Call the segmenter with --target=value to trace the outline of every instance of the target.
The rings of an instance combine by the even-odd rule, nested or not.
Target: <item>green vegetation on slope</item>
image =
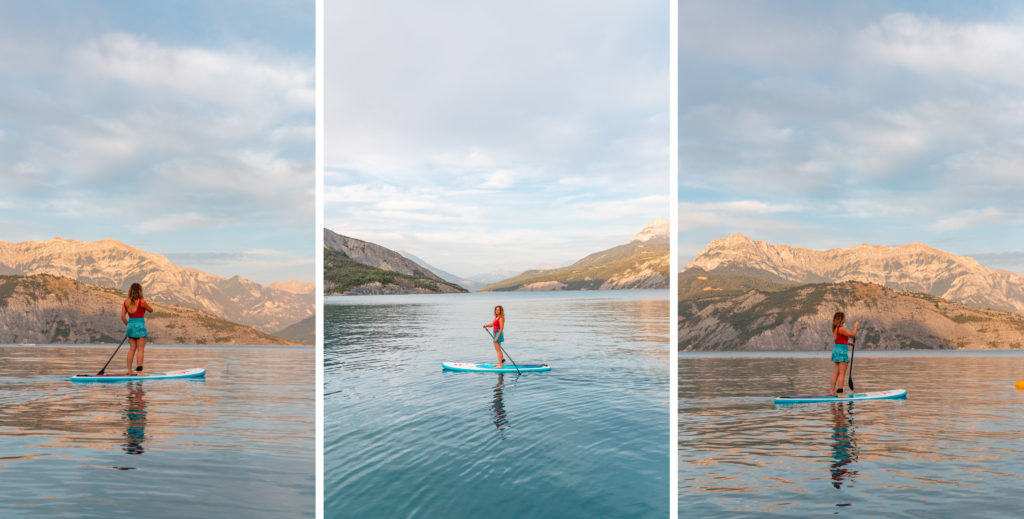
[[[406,285],[433,292],[443,292],[440,286],[445,285],[460,293],[468,291],[456,284],[443,281],[437,281],[422,277],[418,277],[380,269],[356,262],[343,253],[325,246],[324,251],[324,276],[325,294],[330,295],[344,294],[351,289],[375,282],[384,285]]]
[[[669,244],[662,242],[643,242],[626,244],[590,255],[567,267],[547,270],[530,270],[508,279],[485,286],[480,291],[514,291],[532,283],[551,282],[565,283],[565,290],[592,290],[600,288],[608,279],[637,265],[650,261],[655,261],[669,254]]]

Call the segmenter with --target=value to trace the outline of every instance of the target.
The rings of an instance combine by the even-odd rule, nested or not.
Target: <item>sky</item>
[[[521,271],[531,267],[565,265],[594,252],[626,243],[648,222],[669,216],[669,10],[664,0],[477,2],[473,1],[403,2],[385,0],[377,2],[335,2],[325,5],[325,227],[340,234],[411,253],[438,268],[465,277],[501,270]]]
[[[679,10],[679,249],[681,269],[712,240],[738,232],[758,240],[822,250],[866,243],[892,246],[917,242],[976,259],[987,267],[1024,272],[1024,69],[1024,5],[1010,2],[732,2],[683,2]]]
[[[56,237],[85,241],[113,238],[140,249],[166,255],[172,262],[227,277],[237,275],[265,284],[290,279],[313,283],[315,275],[315,5],[313,1],[191,2],[82,1],[3,2],[0,8],[0,80],[4,91],[0,101],[0,240],[10,242],[50,240]]]

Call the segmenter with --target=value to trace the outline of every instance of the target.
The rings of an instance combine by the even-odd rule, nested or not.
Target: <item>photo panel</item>
[[[784,516],[788,517],[1015,516],[1024,468],[1024,430],[1019,419],[1024,373],[1024,252],[1020,198],[1024,187],[1020,141],[1024,131],[1024,82],[1012,64],[1024,55],[1024,12],[1014,3],[826,2],[750,3],[730,2],[681,2],[678,17],[679,224],[678,245],[678,516],[686,517]]]
[[[324,338],[324,517],[489,517],[497,514],[533,517],[668,517],[670,513],[670,377],[669,4],[665,2],[521,2],[500,4],[447,1],[424,4],[385,1],[371,4],[329,3],[325,9]]]
[[[315,3],[257,4],[246,2],[41,2],[0,4],[0,70],[4,93],[0,98],[0,402],[0,514],[4,517],[309,517],[315,516],[315,329],[316,233],[315,212]]]

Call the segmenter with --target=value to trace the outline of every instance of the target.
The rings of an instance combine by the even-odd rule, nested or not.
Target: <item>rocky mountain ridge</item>
[[[833,249],[823,251],[785,245],[776,245],[735,234],[712,242],[687,266],[699,268],[710,273],[725,273],[744,274],[764,279],[798,283],[861,281],[900,290],[923,293],[974,306],[1024,313],[1024,274],[986,268],[972,258],[956,255],[918,243],[894,247],[863,244],[857,247]]]
[[[1016,313],[975,307],[924,294],[895,290],[877,285],[853,281],[796,285],[780,283],[772,284],[759,279],[736,274],[711,274],[698,269],[689,269],[680,275],[679,322],[679,351],[705,351],[828,350],[832,341],[830,325],[833,313],[839,310],[845,311],[849,322],[861,321],[857,347],[864,349],[966,349],[1024,348],[1024,318]]]
[[[591,254],[567,267],[539,270],[529,270],[511,278],[484,286],[480,291],[538,291],[571,290],[642,289],[654,289],[669,288],[669,248],[668,219],[659,219],[647,224],[629,243]]]
[[[179,267],[162,255],[141,250],[112,239],[86,242],[57,238],[49,241],[12,243],[0,241],[0,274],[17,275],[47,274],[73,279],[86,284],[125,290],[134,282],[142,283],[146,296],[153,300],[192,307],[223,318],[269,332],[286,327],[313,315],[315,306],[313,293],[299,294],[276,288],[266,287],[238,276],[224,278],[196,269]]]
[[[124,292],[115,289],[81,283],[71,279],[44,274],[27,276],[0,276],[0,343],[118,343],[124,336],[125,327],[120,318],[120,307],[126,296]],[[295,343],[186,306],[154,302],[155,313],[147,314],[147,331],[152,344],[282,345]]]
[[[376,244],[344,236],[324,228],[324,295],[364,295],[467,292],[465,288],[444,280],[429,270],[401,254]]]

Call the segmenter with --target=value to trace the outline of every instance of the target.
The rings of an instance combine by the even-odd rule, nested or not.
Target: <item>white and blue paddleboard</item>
[[[189,369],[166,372],[158,372],[148,373],[144,375],[138,375],[130,373],[106,373],[102,375],[90,374],[80,374],[70,377],[70,381],[75,382],[116,382],[180,378],[199,377],[204,377],[206,372],[205,368],[193,368]]]
[[[908,391],[904,389],[895,389],[891,390],[862,393],[853,393],[843,397],[833,396],[789,396],[777,397],[773,400],[775,404],[792,404],[809,403],[832,402],[857,401],[887,399],[905,399]]]
[[[517,367],[509,362],[500,368],[495,368],[496,364],[482,364],[454,362],[443,362],[442,366],[444,370],[456,371],[477,372],[517,373]],[[546,364],[518,364],[518,372],[537,372],[548,371],[552,368]]]

